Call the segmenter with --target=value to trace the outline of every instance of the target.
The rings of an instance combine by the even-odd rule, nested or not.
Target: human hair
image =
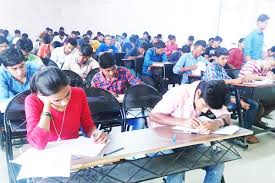
[[[270,17],[269,16],[265,14],[261,14],[261,16],[260,14],[257,20],[257,21],[264,22],[270,19]]]
[[[157,36],[156,37],[160,39],[162,39],[162,34],[157,34]]]
[[[52,47],[55,48],[63,46],[61,45],[63,44],[58,41],[55,41],[51,43]]]
[[[222,42],[223,40],[220,36],[216,36],[214,39],[214,41],[217,41]]]
[[[114,55],[108,52],[105,52],[101,54],[98,59],[100,67],[104,69],[109,68],[115,65],[116,64]]]
[[[155,43],[154,47],[158,49],[165,48],[166,46],[164,42],[160,40],[156,43]]]
[[[3,36],[0,36],[0,44],[1,44],[5,43],[9,45],[9,41]]]
[[[42,38],[42,42],[45,44],[50,44],[51,42],[51,38],[48,34],[44,34]]]
[[[206,42],[203,40],[197,40],[194,45],[194,47],[203,46],[201,47],[206,47]]]
[[[6,38],[9,34],[9,31],[5,29],[3,32],[3,33]]]
[[[64,31],[64,27],[60,27],[59,30],[60,31]]]
[[[91,56],[93,52],[92,49],[91,45],[86,43],[84,45],[83,43],[80,47],[80,51],[83,57],[84,56]]]
[[[68,38],[67,42],[65,43],[69,44],[68,43],[75,47],[77,46],[77,40],[74,38]]]
[[[24,61],[24,56],[22,52],[18,48],[10,47],[3,51],[0,55],[0,63],[1,63],[6,67],[11,67],[21,63]]]
[[[143,35],[147,35],[148,37],[149,34],[146,30],[143,34]]]
[[[59,32],[59,36],[65,36],[65,35],[64,31],[60,30]]]
[[[137,42],[137,38],[138,39],[136,35],[131,35],[129,39],[130,42],[134,44],[138,43]]]
[[[240,43],[244,42],[244,38],[242,38],[237,42]]]
[[[172,40],[176,40],[176,36],[174,35],[170,35],[170,38],[168,39]]]
[[[214,38],[212,37],[207,40],[209,41],[214,41]]]
[[[201,90],[201,94],[200,97],[204,99],[207,104],[208,104],[210,108],[214,109],[218,109],[222,108],[223,104],[224,106],[228,100],[229,93],[229,89],[227,85],[225,84],[224,80],[212,80],[207,82],[203,81],[200,82],[196,90],[199,89]]]
[[[75,31],[76,35],[79,36],[81,35],[79,31]]]
[[[181,49],[181,50],[183,53],[187,53],[191,52],[191,49],[189,45],[183,45]]]
[[[92,31],[91,30],[87,30],[86,34],[90,36],[92,36]]]
[[[33,49],[33,44],[31,40],[27,38],[20,38],[16,43],[16,47],[28,53],[32,51]]]
[[[195,36],[191,35],[188,37],[188,41],[194,41],[194,37]]]
[[[123,32],[125,33],[122,33],[122,36],[126,38],[127,37],[127,33]]]
[[[214,55],[217,57],[224,56],[230,55],[229,54],[229,53],[227,49],[222,47],[218,47],[220,48],[217,48]]]
[[[21,34],[21,31],[19,30],[15,30],[14,33],[17,34]]]
[[[49,66],[43,68],[34,75],[32,79],[30,84],[30,88],[33,93],[40,93],[44,96],[48,96],[56,94],[58,92],[64,87],[70,84],[70,80],[62,70],[57,67],[53,66]]]
[[[144,42],[142,42],[139,46],[139,48],[143,48],[146,52],[148,49],[148,44]]]
[[[29,39],[27,38],[29,37],[27,33],[23,33],[22,35],[22,39],[23,38]]]

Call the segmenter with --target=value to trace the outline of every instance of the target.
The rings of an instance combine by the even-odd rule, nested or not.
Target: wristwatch
[[[43,112],[42,111],[41,116],[49,116],[47,117],[52,118],[52,116],[50,112]]]

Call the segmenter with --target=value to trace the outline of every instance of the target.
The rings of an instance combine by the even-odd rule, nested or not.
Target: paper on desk
[[[231,125],[229,126],[228,126],[220,128],[217,130],[211,133],[215,134],[226,135],[231,135],[235,133],[239,130],[239,127],[235,125]],[[173,128],[173,129],[179,131],[183,133],[200,133],[198,129],[194,129],[180,126],[176,126],[174,127]]]

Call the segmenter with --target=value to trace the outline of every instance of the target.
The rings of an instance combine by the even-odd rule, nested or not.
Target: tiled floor
[[[249,149],[245,150],[237,148],[242,157],[242,159],[226,163],[226,166],[224,174],[227,183],[244,183],[244,181],[248,183],[256,183],[260,182],[269,183],[275,183],[275,176],[274,172],[275,168],[275,133],[265,132],[266,133],[257,134],[258,139],[259,137],[260,142],[259,144],[249,145]],[[195,170],[186,173],[186,183],[196,183],[203,182],[204,171],[200,170]],[[0,183],[8,183],[8,177],[5,156],[4,152],[0,150]],[[263,121],[275,126],[275,120],[271,120],[275,118],[275,111],[268,116],[271,119],[264,118]],[[161,183],[163,179],[157,179],[155,180],[147,181],[143,183]]]

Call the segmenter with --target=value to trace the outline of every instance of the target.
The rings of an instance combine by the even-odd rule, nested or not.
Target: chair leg
[[[224,175],[223,177],[222,175],[221,183],[225,183]]]

